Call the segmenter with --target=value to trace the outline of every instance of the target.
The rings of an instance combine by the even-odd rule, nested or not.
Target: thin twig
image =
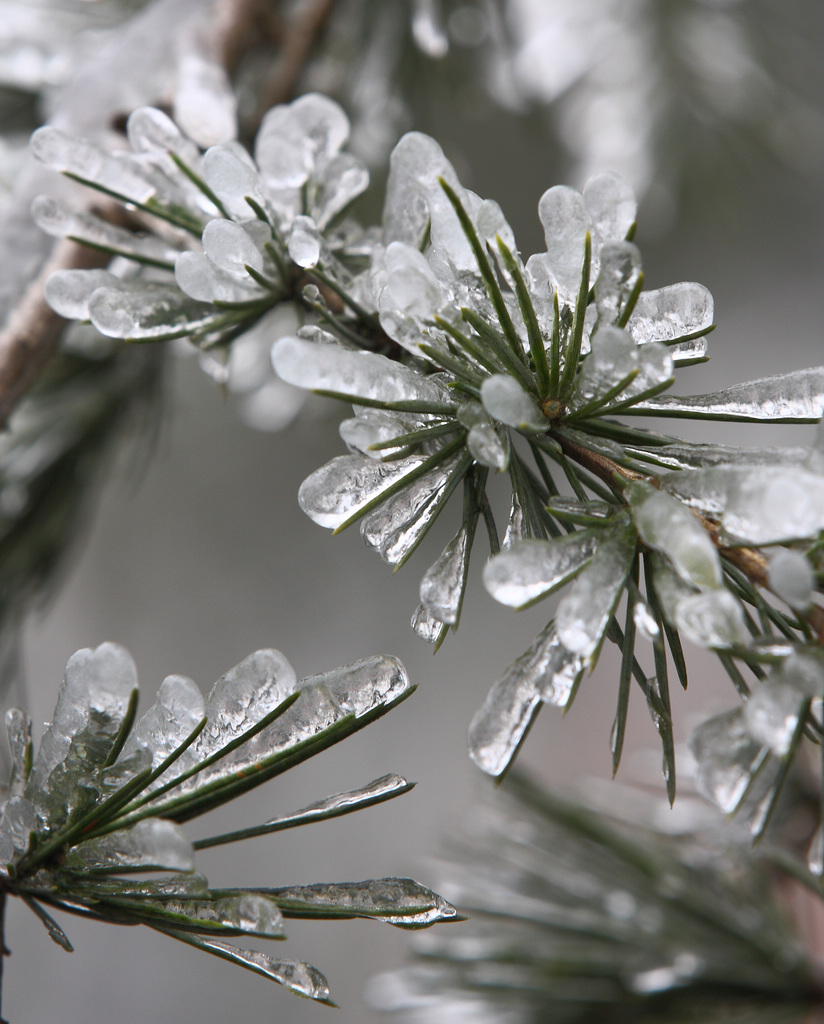
[[[314,48],[324,32],[337,0],[299,0],[284,28],[278,60],[260,92],[258,107],[260,115],[273,105],[286,102],[293,98],[301,75]]]
[[[30,284],[0,335],[0,426],[4,426],[18,401],[33,384],[56,349],[60,333],[67,322],[49,307],[44,297],[45,280],[56,270],[79,269],[103,266],[108,262],[110,256],[63,238],[55,245],[51,256],[36,279]]]

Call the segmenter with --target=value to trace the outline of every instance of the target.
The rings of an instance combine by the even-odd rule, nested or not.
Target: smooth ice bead
[[[517,429],[534,432],[543,432],[548,428],[549,422],[538,407],[535,401],[520,385],[515,379],[507,374],[497,374],[485,379],[481,386],[481,400],[489,415],[500,422]]]
[[[626,179],[614,172],[602,172],[590,178],[584,186],[583,197],[592,228],[593,241],[599,248],[605,243],[623,241],[636,221],[637,205],[632,187]]]
[[[490,559],[484,568],[483,581],[487,592],[500,603],[516,608],[522,608],[565,584],[590,562],[595,551],[595,539],[590,533],[576,532],[554,540],[531,539],[513,543],[504,551]]]
[[[504,471],[509,465],[509,451],[498,435],[493,425],[489,423],[481,423],[472,426],[467,435],[467,448],[469,452],[478,463],[496,471]]]
[[[117,288],[120,282],[115,276],[104,270],[59,270],[52,273],[46,281],[44,292],[47,303],[59,315],[67,319],[83,321],[90,319],[89,303],[92,295],[98,288]]]
[[[621,381],[639,371],[639,349],[629,334],[625,331],[613,326],[607,326],[598,331],[591,340],[591,348],[581,367],[570,403],[570,408],[576,410],[584,407],[605,395]],[[613,400],[618,402],[632,384],[631,379]]]
[[[678,601],[674,614],[675,625],[691,640],[701,646],[713,649],[723,649],[733,646],[745,644],[749,638],[740,604],[728,590],[722,589],[704,593],[686,595]]]
[[[208,59],[191,47],[179,57],[177,80],[173,103],[173,117],[188,136],[204,148],[234,140],[237,133],[237,105],[235,95],[223,66],[216,61]]]
[[[400,418],[380,410],[365,410],[369,414],[343,421],[339,427],[339,434],[350,449],[378,461],[399,449],[397,448],[384,448],[377,450],[370,450],[372,445],[389,441],[408,432],[410,426]]]
[[[420,604],[413,614],[410,624],[412,629],[420,638],[429,643],[435,644],[441,634],[444,624],[441,620],[435,618],[423,604]]]
[[[203,231],[202,240],[204,253],[218,267],[245,281],[249,281],[246,264],[260,273],[264,268],[263,245],[272,239],[270,229],[259,220],[250,220],[239,223],[223,219],[216,219],[209,222]]]
[[[767,573],[769,589],[791,607],[804,611],[811,603],[815,581],[812,567],[804,555],[796,551],[781,548],[770,559]]]
[[[196,168],[200,159],[200,154],[197,146],[181,132],[177,124],[163,112],[155,108],[143,107],[135,110],[129,115],[126,125],[126,134],[132,149],[137,153],[156,154],[164,157],[170,152],[174,153],[192,169]]]
[[[204,253],[189,251],[179,254],[175,264],[175,279],[181,290],[189,297],[200,302],[208,302],[241,303],[250,301],[262,293],[260,286],[247,275],[242,279],[235,274],[219,267]]]
[[[651,487],[640,487],[630,490],[630,500],[633,518],[643,542],[667,555],[678,574],[687,582],[701,588],[718,588],[722,582],[722,572],[718,553],[708,534],[691,512],[675,498]]]
[[[578,291],[584,257],[585,237],[590,228],[590,218],[584,198],[580,192],[566,186],[554,186],[544,193],[539,202],[539,217],[544,228],[547,251],[547,263],[559,286],[559,299],[564,303],[573,304]]]
[[[159,765],[192,731],[205,715],[205,702],[199,687],[188,677],[173,675],[166,678],[159,689],[155,703],[148,711],[137,720],[119,760],[124,761],[136,746],[145,746],[151,751],[153,767]]]
[[[257,168],[244,148],[234,142],[209,148],[204,155],[202,161],[202,172],[204,179],[212,190],[230,209],[233,214],[242,217],[248,215],[250,208],[245,199],[246,195],[252,198],[260,205],[265,207],[265,198],[261,179]]]
[[[321,254],[321,236],[313,219],[305,216],[297,216],[293,222],[288,243],[289,255],[298,266],[305,268],[312,268],[318,264]]]
[[[410,682],[405,667],[398,658],[392,656],[376,655],[334,669],[328,672],[301,679],[298,688],[302,691],[317,687],[326,691],[336,703],[340,715],[351,714],[361,717],[378,707],[395,701],[410,689]]]
[[[188,334],[208,324],[214,317],[214,311],[211,307],[193,299],[174,287],[168,286],[148,287],[143,291],[130,292],[119,288],[99,288],[93,293],[89,302],[90,319],[96,328],[107,337],[123,338],[158,339],[174,334]]]
[[[349,122],[341,107],[333,101],[318,94],[307,94],[288,105],[280,105],[273,108],[264,116],[255,143],[255,159],[267,183],[274,189],[298,189],[307,181],[316,165],[334,156],[347,141],[349,134]]]
[[[300,961],[285,959],[276,959],[256,950],[241,949],[233,944],[214,939],[199,937],[199,943],[203,948],[216,950],[223,958],[251,969],[269,978],[301,996],[324,1002],[329,1002],[329,986],[322,974],[310,965]]]

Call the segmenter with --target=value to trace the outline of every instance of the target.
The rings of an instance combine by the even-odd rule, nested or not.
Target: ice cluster
[[[387,800],[412,788],[401,776],[392,774],[251,828],[191,843],[179,824],[235,797],[363,726],[405,698],[412,691],[402,665],[394,657],[373,657],[300,681],[281,652],[258,650],[224,675],[205,697],[194,682],[178,675],[163,681],[154,704],[137,718],[137,671],[126,649],[108,642],[95,649],[82,649],[70,657],[52,721],[33,760],[30,719],[16,708],[6,714],[13,765],[0,820],[0,863],[6,889],[34,906],[55,941],[70,951],[68,937],[36,901],[46,891],[52,904],[84,909],[101,918],[144,924],[262,974],[305,996],[328,1001],[327,981],[313,968],[298,961],[279,959],[222,942],[221,936],[282,937],[284,916],[363,917],[414,929],[457,916],[453,906],[411,879],[388,878],[359,883],[333,883],[281,889],[210,890],[205,879],[195,873],[195,850],[338,816]],[[136,872],[171,873],[136,884],[121,876]]]

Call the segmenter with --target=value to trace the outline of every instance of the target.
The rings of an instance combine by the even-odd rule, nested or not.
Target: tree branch
[[[38,276],[29,286],[0,334],[0,426],[4,426],[17,403],[39,376],[43,368],[55,351],[60,334],[66,322],[49,307],[44,297],[44,285],[48,276],[56,270],[89,268],[103,266],[108,262],[109,256],[66,239],[62,239],[55,245],[51,255]]]

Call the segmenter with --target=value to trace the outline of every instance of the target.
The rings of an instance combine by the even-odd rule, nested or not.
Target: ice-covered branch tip
[[[274,650],[257,651],[223,676],[206,697],[190,679],[171,675],[163,683],[152,706],[137,718],[137,674],[130,655],[120,646],[110,643],[76,652],[69,661],[54,714],[33,759],[30,718],[15,708],[5,714],[13,766],[0,822],[0,857],[3,891],[22,898],[41,917],[55,942],[71,950],[69,940],[44,907],[62,909],[120,923],[139,923],[253,970],[307,997],[329,1002],[329,989],[323,976],[309,965],[226,944],[222,938],[240,935],[281,939],[284,917],[364,917],[411,929],[458,918],[454,907],[411,879],[387,878],[365,882],[254,889],[210,889],[205,878],[195,872],[195,850],[339,816],[377,804],[410,790],[410,783],[394,774],[259,825],[191,843],[180,824],[242,794],[374,721],[413,692],[404,669],[396,659],[379,655],[300,681],[282,654]],[[132,882],[122,876],[137,872],[166,873],[146,881]]]

